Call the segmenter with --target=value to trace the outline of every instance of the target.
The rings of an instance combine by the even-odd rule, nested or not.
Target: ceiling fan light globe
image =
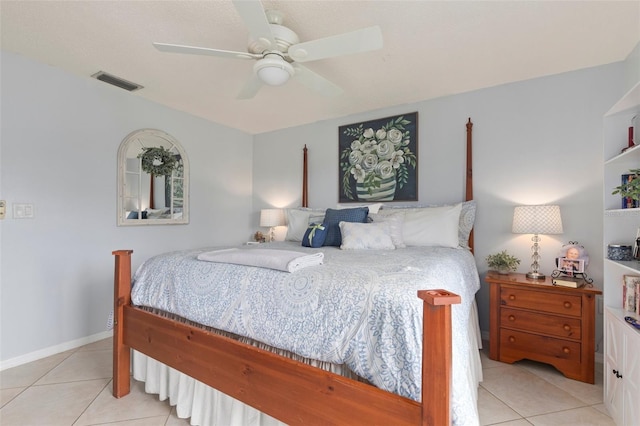
[[[254,71],[259,78],[266,84],[272,86],[279,86],[287,82],[288,80],[295,72],[291,64],[278,57],[275,58],[266,57],[256,62],[254,66]]]

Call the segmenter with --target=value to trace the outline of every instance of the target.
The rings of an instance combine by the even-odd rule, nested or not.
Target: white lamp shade
[[[514,212],[512,228],[512,233],[525,234],[559,234],[563,233],[562,221],[559,206],[555,205],[530,205],[526,206],[519,206],[515,207]]]
[[[260,227],[270,227],[281,226],[285,224],[284,215],[284,209],[262,209],[260,216]]]

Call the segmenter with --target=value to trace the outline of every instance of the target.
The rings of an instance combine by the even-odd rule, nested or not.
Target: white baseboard
[[[60,344],[29,353],[21,356],[9,359],[0,363],[0,371],[18,366],[66,351],[73,349],[101,340],[111,337],[113,335],[112,331],[106,331],[96,334]]]

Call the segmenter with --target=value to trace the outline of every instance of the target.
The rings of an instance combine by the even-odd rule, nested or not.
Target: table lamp
[[[539,262],[540,258],[539,251],[540,234],[561,234],[563,231],[559,205],[528,205],[526,206],[516,206],[514,210],[512,229],[512,233],[525,234],[533,234],[532,257],[531,271],[526,274],[527,278],[534,279],[544,279],[545,275],[539,272]]]
[[[269,236],[269,240],[270,242],[274,240],[274,227],[281,226],[285,224],[284,215],[284,209],[262,209],[260,216],[260,227],[270,227]]]

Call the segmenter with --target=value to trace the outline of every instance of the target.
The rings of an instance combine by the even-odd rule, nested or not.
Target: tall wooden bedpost
[[[130,378],[131,356],[130,347],[124,344],[124,307],[131,304],[131,255],[134,250],[118,250],[111,253],[115,255],[114,296],[114,321],[113,344],[113,395],[117,398],[127,395],[130,391]]]
[[[302,207],[308,207],[308,178],[307,153],[308,149],[305,143],[303,150],[303,179],[302,186],[303,184],[302,191]]]
[[[468,201],[473,200],[473,173],[472,164],[473,166],[472,157],[472,130],[473,124],[470,117],[465,127],[467,131],[466,144],[466,176],[465,189],[466,187],[465,200]],[[469,246],[472,252],[474,251],[474,232],[472,227],[469,237]]]

